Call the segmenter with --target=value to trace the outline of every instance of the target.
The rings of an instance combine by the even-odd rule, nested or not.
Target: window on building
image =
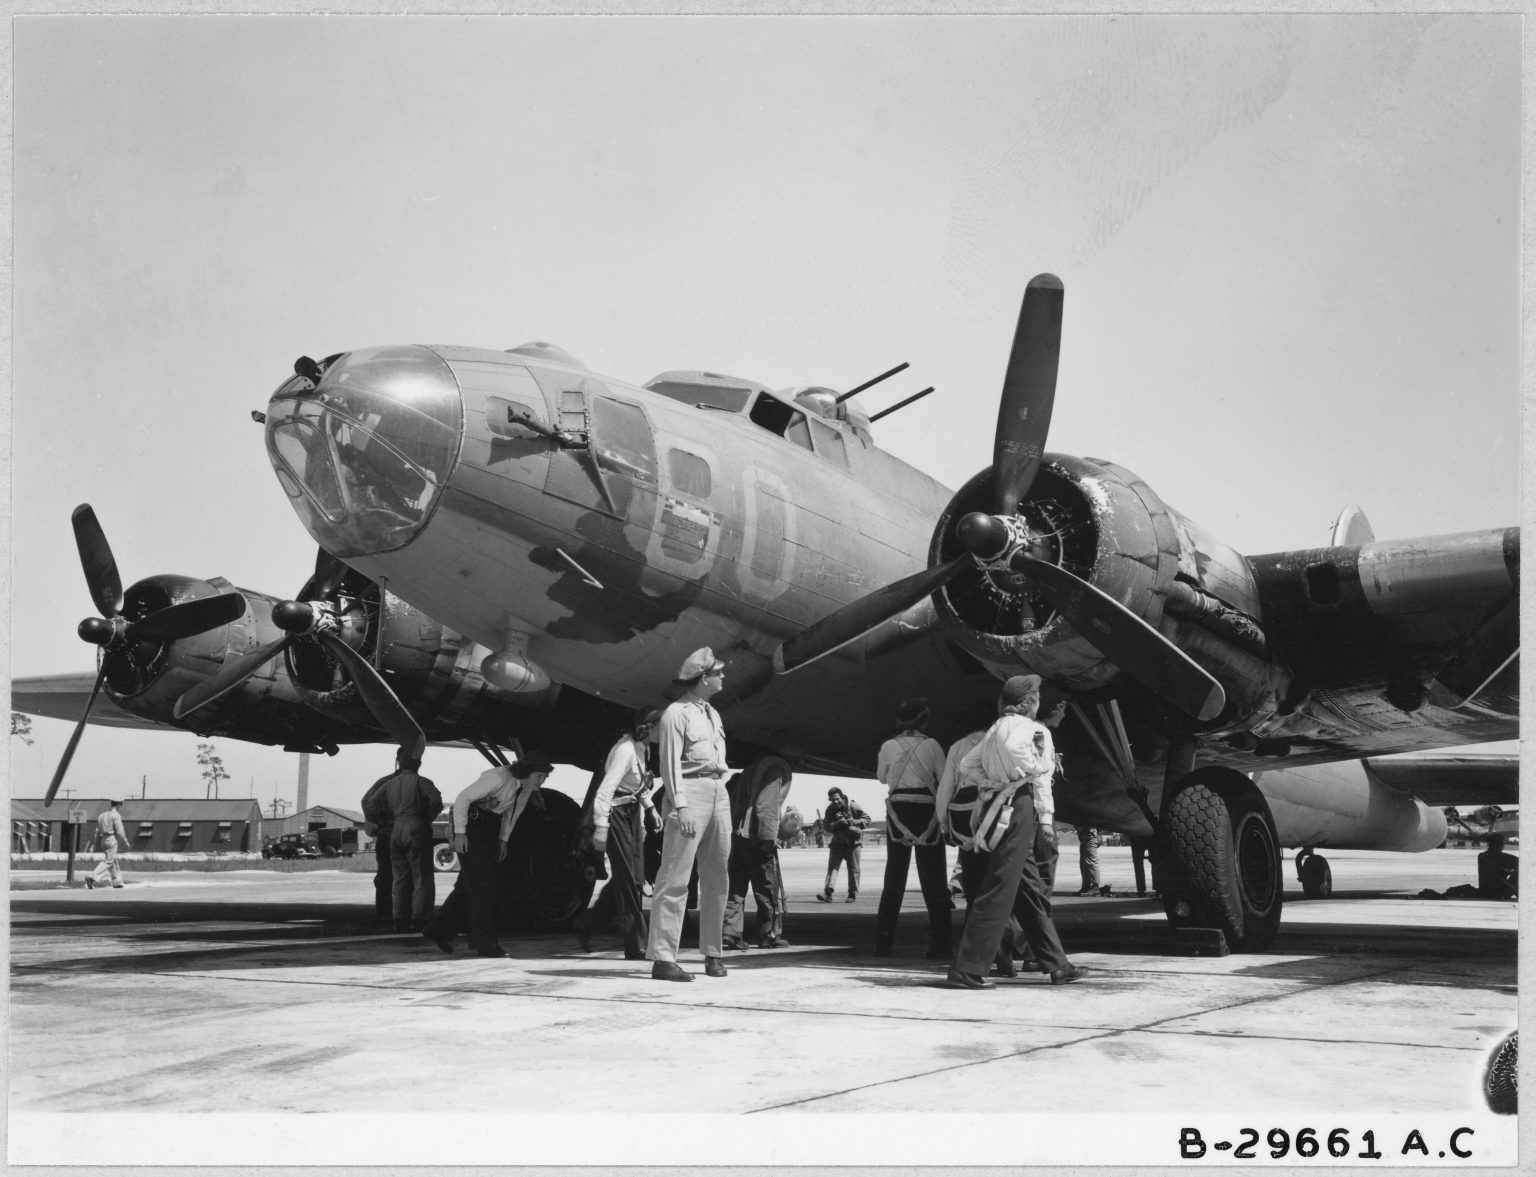
[[[193,823],[189,821],[178,823],[176,834],[176,838],[187,838],[192,835]]]
[[[140,821],[138,825],[136,837],[141,838],[147,838],[152,836],[153,832],[154,823],[149,821]]]
[[[228,821],[220,821],[218,825],[213,841],[216,843],[227,843],[231,842],[231,832],[232,822]]]

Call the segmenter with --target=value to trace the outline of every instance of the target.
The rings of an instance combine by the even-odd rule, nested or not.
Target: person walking
[[[444,810],[443,800],[433,781],[418,774],[421,761],[403,748],[397,752],[395,772],[379,780],[364,797],[363,814],[380,832],[376,856],[389,860],[391,884],[391,924],[395,932],[423,931],[432,913],[435,900],[434,867],[432,861],[432,821]]]
[[[93,889],[109,880],[113,889],[120,889],[124,886],[118,861],[118,849],[127,849],[128,839],[119,811],[121,799],[115,798],[108,801],[108,807],[98,815],[96,841],[103,854],[103,859],[84,880],[88,889]]]
[[[658,742],[661,711],[652,707],[635,714],[629,729],[610,749],[600,781],[592,798],[590,830],[583,834],[593,851],[606,854],[611,875],[595,903],[576,918],[575,925],[582,952],[591,951],[591,934],[616,915],[624,942],[626,960],[646,960],[644,945],[648,935],[648,923],[642,900],[644,816],[652,807],[650,795],[653,777],[646,765],[648,748]]]
[[[756,762],[746,771],[737,775],[728,787],[733,822],[728,875],[728,896],[724,919],[723,946],[742,950],[748,946],[743,934],[746,896],[750,887],[757,909],[757,948],[766,949],[789,946],[783,935],[782,884],[779,871],[777,835],[792,777],[781,763],[772,760]]]
[[[929,921],[928,959],[947,959],[953,951],[945,847],[935,809],[936,794],[945,759],[940,743],[924,734],[930,715],[926,699],[914,698],[904,701],[898,712],[898,734],[883,743],[877,758],[877,778],[887,786],[888,849],[883,888],[877,914],[874,954],[884,956],[892,955],[895,930],[912,859],[916,857],[917,871]]]
[[[846,862],[848,871],[847,903],[854,903],[860,887],[861,830],[869,823],[869,816],[839,788],[834,786],[828,789],[828,806],[821,823],[829,838],[828,868],[824,888],[816,897],[819,902],[832,903],[838,868]]]
[[[653,889],[647,956],[653,961],[652,979],[683,982],[694,977],[676,961],[687,905],[690,876],[697,861],[699,880],[699,945],[705,960],[705,975],[718,978],[728,975],[723,960],[723,923],[727,897],[731,820],[725,781],[728,773],[724,727],[719,715],[709,701],[723,688],[725,667],[708,646],[693,652],[681,665],[675,685],[681,688],[681,697],[666,708],[659,723],[661,776],[668,810],[664,818],[662,858]]]
[[[488,770],[455,797],[452,812],[452,848],[459,857],[460,871],[450,896],[426,924],[421,934],[447,954],[453,951],[452,940],[461,928],[467,927],[470,944],[480,957],[493,958],[508,956],[498,942],[499,894],[499,864],[505,860],[513,830],[529,802],[554,768],[543,755],[533,754],[509,766],[501,764]]]
[[[1033,954],[1054,984],[1070,983],[1088,975],[1089,970],[1071,964],[1062,947],[1047,906],[1043,883],[1032,853],[1036,832],[1036,791],[1048,783],[1055,770],[1054,746],[1048,729],[1033,720],[1039,705],[1041,679],[1033,674],[1008,678],[999,699],[1000,715],[979,744],[962,759],[958,772],[964,777],[981,779],[986,793],[1005,791],[1012,809],[1002,811],[1008,819],[989,856],[986,873],[969,908],[958,951],[945,979],[951,987],[980,990],[996,986],[984,975],[997,956],[1011,916],[1017,920]],[[1054,829],[1053,814],[1041,817],[1041,823]]]

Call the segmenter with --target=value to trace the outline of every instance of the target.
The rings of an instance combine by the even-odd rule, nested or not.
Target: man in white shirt
[[[1008,678],[1000,698],[1000,716],[977,746],[960,762],[962,775],[977,769],[991,786],[1010,790],[1012,809],[1004,832],[990,853],[987,872],[968,911],[960,947],[946,980],[952,988],[991,989],[995,983],[985,978],[1000,949],[1010,916],[1016,917],[1034,955],[1055,984],[1067,984],[1088,974],[1068,960],[1052,921],[1043,884],[1032,851],[1038,825],[1051,828],[1047,840],[1055,842],[1051,782],[1056,766],[1050,731],[1033,719],[1039,707],[1041,679],[1033,674]]]
[[[452,848],[460,857],[460,872],[452,892],[421,932],[445,953],[453,952],[452,939],[467,923],[469,943],[480,957],[495,958],[509,955],[498,943],[498,919],[499,865],[505,860],[513,831],[528,803],[554,768],[546,758],[537,754],[523,758],[511,766],[496,766],[486,771],[456,797],[453,805]]]
[[[93,889],[110,879],[112,888],[121,889],[123,884],[117,857],[118,849],[126,849],[128,842],[126,833],[119,811],[121,799],[111,799],[108,807],[98,815],[96,840],[105,857],[84,880],[88,889]]]
[[[725,667],[708,646],[691,653],[680,668],[677,680],[684,694],[664,711],[659,725],[661,773],[668,811],[664,819],[662,862],[654,883],[647,954],[653,962],[652,979],[690,982],[694,976],[677,964],[676,958],[686,910],[689,881],[696,859],[699,872],[699,938],[708,977],[724,977],[727,973],[723,960],[723,923],[727,899],[731,817],[725,784],[728,772],[723,724],[709,700],[723,688]]]

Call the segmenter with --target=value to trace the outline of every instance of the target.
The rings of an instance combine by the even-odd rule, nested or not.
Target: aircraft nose
[[[304,357],[294,365],[296,374],[273,393],[266,417],[266,448],[278,478],[305,527],[319,545],[340,558],[392,551],[409,543],[428,521],[459,455],[464,410],[459,385],[447,363],[428,347],[405,346],[362,349],[334,357],[323,365]]]

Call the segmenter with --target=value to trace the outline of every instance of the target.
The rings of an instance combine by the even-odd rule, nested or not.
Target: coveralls
[[[467,924],[470,946],[482,953],[497,952],[499,875],[498,853],[511,837],[514,827],[536,789],[515,778],[509,766],[497,766],[486,771],[456,797],[453,807],[453,830],[466,833],[468,844],[465,853],[461,855],[459,876],[449,897],[428,922],[424,933],[435,939],[451,940]]]
[[[392,917],[397,931],[412,926],[419,930],[431,914],[435,897],[434,870],[432,860],[432,822],[443,810],[443,801],[433,782],[408,769],[385,777],[378,804],[388,813],[392,827],[389,844],[392,878]]]

